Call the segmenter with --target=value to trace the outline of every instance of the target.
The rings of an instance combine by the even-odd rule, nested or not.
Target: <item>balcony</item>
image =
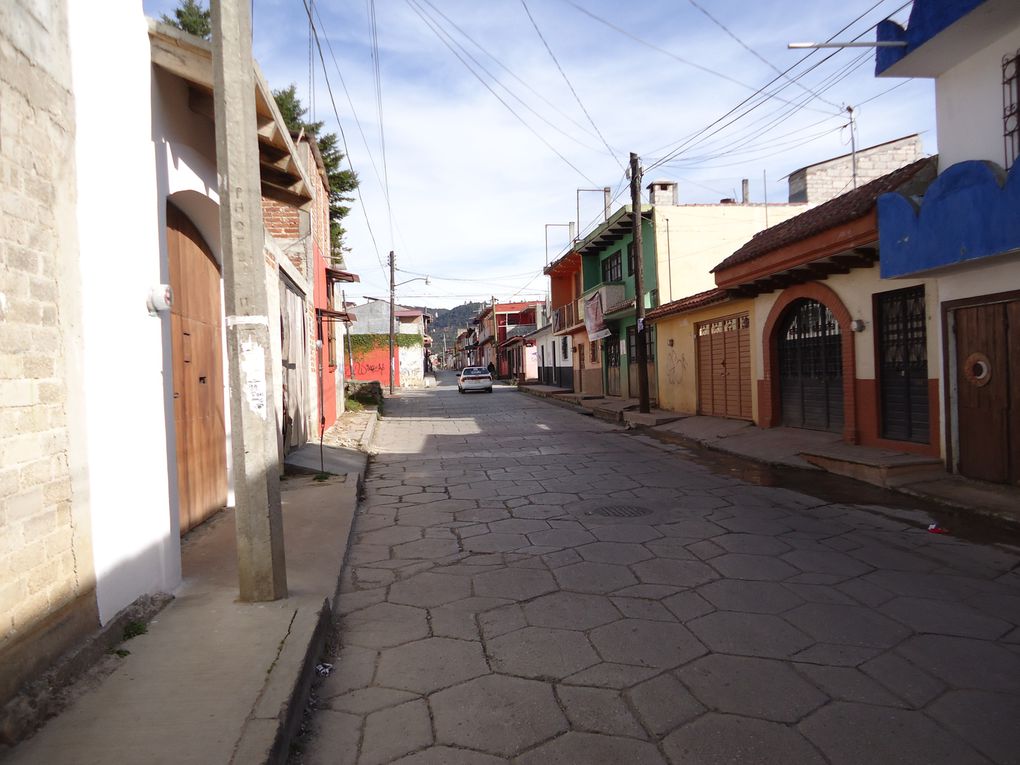
[[[601,295],[602,308],[604,312],[610,307],[619,304],[626,300],[625,293],[626,295],[625,286],[622,282],[607,282],[599,285],[586,291],[579,302],[581,311],[582,318],[584,301],[588,299],[597,292]]]
[[[579,300],[575,300],[557,308],[553,312],[552,321],[554,334],[563,334],[575,327],[583,323],[583,302]]]

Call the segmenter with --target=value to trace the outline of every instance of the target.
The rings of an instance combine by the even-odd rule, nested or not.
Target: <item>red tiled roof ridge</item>
[[[725,301],[730,297],[726,290],[717,287],[666,303],[646,313],[646,319],[651,320],[716,303]]]
[[[735,252],[711,269],[713,273],[753,260],[758,257],[836,226],[864,216],[874,207],[879,196],[898,189],[927,168],[935,168],[937,155],[918,160],[826,202],[756,234]]]

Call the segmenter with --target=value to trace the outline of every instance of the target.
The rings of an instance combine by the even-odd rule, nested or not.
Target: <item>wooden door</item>
[[[749,318],[747,314],[697,324],[698,394],[698,410],[699,414],[748,420],[752,418],[751,393],[751,367]]]
[[[958,309],[954,313],[955,324],[958,449],[958,469],[961,474],[981,480],[1016,484],[1020,482],[1020,396],[1015,389],[1020,382],[1020,360],[1015,353],[1010,357],[1009,348],[1016,348],[1020,338],[1020,300]]]
[[[210,249],[189,219],[175,207],[167,204],[167,236],[170,282],[174,296],[171,312],[172,364],[180,527],[183,534],[226,505],[227,492],[226,448],[222,359],[222,321],[220,271]]]
[[[608,336],[604,342],[606,362],[606,395],[611,396],[621,396],[621,388],[620,349],[618,336]]]
[[[842,339],[839,325],[832,313],[825,305],[813,300],[799,300],[790,307],[779,326],[778,346],[779,354],[782,424],[786,426],[841,432],[843,425]]]

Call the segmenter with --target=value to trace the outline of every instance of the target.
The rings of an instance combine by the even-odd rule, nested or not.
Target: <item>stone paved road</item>
[[[622,763],[834,763],[1020,763],[1020,576],[1016,552],[929,534],[917,525],[924,518],[832,503],[786,489],[749,485],[696,462],[681,448],[668,446],[500,387],[491,395],[459,396],[448,378],[442,386],[388,402],[364,504],[358,514],[340,601],[342,648],[333,674],[324,682],[302,762],[360,765]]]

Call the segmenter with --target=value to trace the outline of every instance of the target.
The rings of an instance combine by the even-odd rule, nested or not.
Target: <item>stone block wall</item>
[[[74,102],[72,97],[66,9],[62,0],[14,0],[0,4],[0,245],[0,706],[17,691],[23,682],[98,623],[95,604],[90,531],[87,513],[87,480],[82,449],[76,448],[84,435],[80,405],[80,307],[75,218]]]

